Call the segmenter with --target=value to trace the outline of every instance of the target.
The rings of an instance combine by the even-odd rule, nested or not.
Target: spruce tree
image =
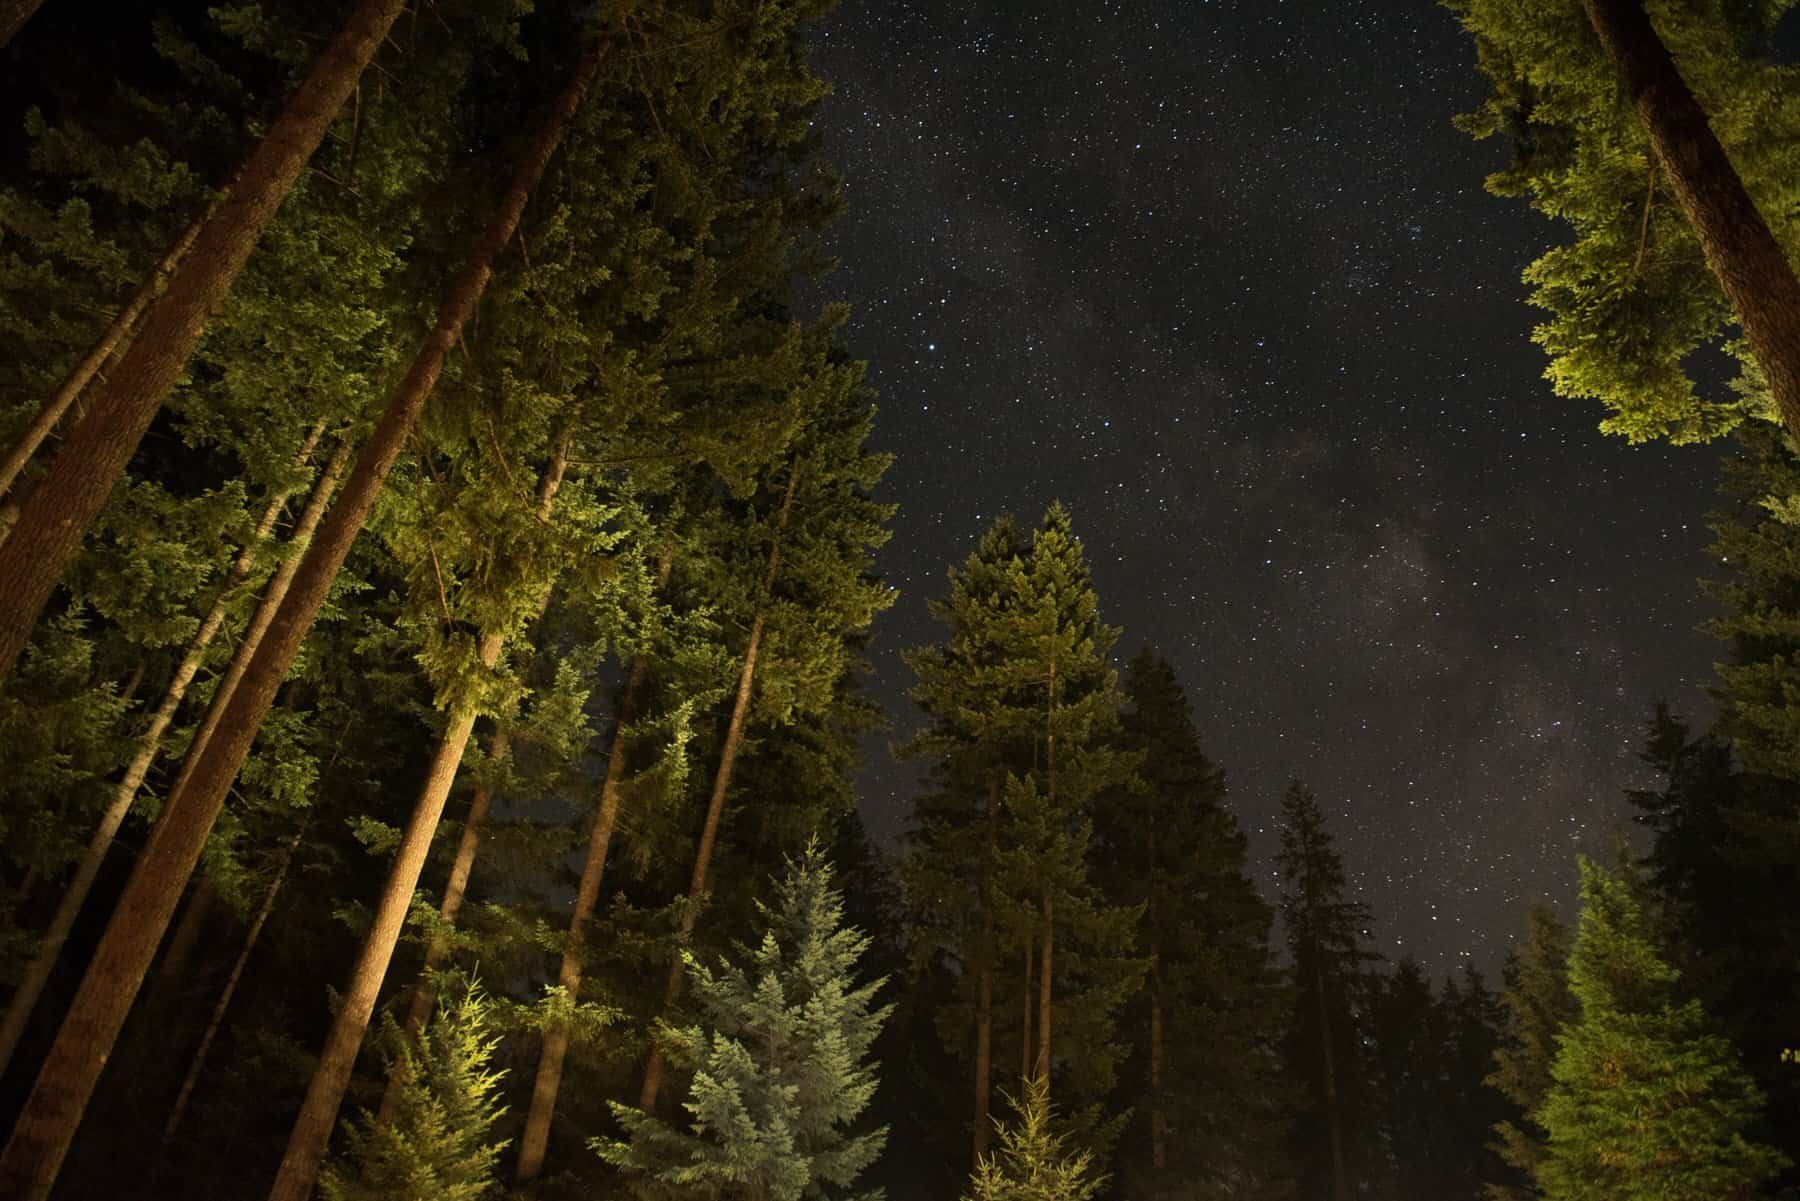
[[[994,1155],[981,1158],[962,1201],[1091,1201],[1108,1182],[1096,1169],[1092,1151],[1069,1147],[1069,1135],[1052,1131],[1055,1112],[1050,1101],[1048,1080],[1040,1077],[1023,1080],[1014,1123],[997,1123],[1000,1147]]]
[[[874,1003],[883,981],[858,982],[855,971],[870,939],[843,924],[843,901],[823,852],[816,842],[788,866],[770,904],[759,907],[764,927],[762,940],[713,969],[693,960],[688,971],[703,1015],[697,1024],[664,1032],[673,1062],[695,1073],[683,1104],[692,1122],[689,1130],[623,1104],[613,1106],[626,1137],[595,1140],[594,1150],[623,1172],[632,1195],[651,1201],[752,1196],[774,1201],[871,1196],[857,1190],[857,1179],[881,1153],[886,1130],[855,1130],[878,1085],[868,1052],[892,1008]]]
[[[1762,1103],[1760,1094],[1738,1065],[1736,1052],[1715,1030],[1699,1002],[1678,998],[1678,973],[1668,962],[1641,903],[1625,880],[1581,860],[1581,917],[1569,963],[1569,982],[1581,1015],[1563,1034],[1552,1070],[1553,1083],[1538,1114],[1549,1141],[1538,1175],[1547,1201],[1704,1201],[1750,1197],[1786,1164],[1781,1154],[1746,1137]]]
[[[1572,933],[1549,906],[1537,905],[1530,910],[1527,940],[1506,962],[1503,1001],[1509,1018],[1503,1039],[1494,1056],[1494,1069],[1487,1079],[1487,1084],[1514,1105],[1518,1116],[1494,1125],[1494,1151],[1512,1171],[1514,1180],[1490,1182],[1487,1192],[1492,1201],[1526,1201],[1540,1195],[1539,1172],[1545,1152],[1545,1137],[1538,1114],[1553,1082],[1551,1072],[1561,1035],[1579,1014],[1577,1003],[1568,985],[1568,962]]]
[[[498,1096],[505,1072],[490,1067],[499,1039],[492,1026],[493,1003],[475,982],[444,982],[444,994],[431,1020],[416,1038],[406,1038],[390,1019],[385,1037],[392,1047],[390,1074],[401,1082],[389,1119],[379,1122],[368,1112],[349,1124],[345,1157],[326,1168],[319,1183],[324,1201],[481,1201],[497,1194],[496,1168],[505,1143],[493,1139],[493,1127],[505,1110]]]

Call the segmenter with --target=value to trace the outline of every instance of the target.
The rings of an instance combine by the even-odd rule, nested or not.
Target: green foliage
[[[389,1019],[385,1035],[395,1045],[388,1071],[396,1075],[398,1094],[391,1120],[379,1123],[368,1112],[350,1123],[345,1159],[326,1168],[319,1186],[326,1201],[477,1201],[497,1194],[496,1166],[505,1142],[492,1140],[493,1125],[505,1110],[498,1095],[504,1072],[489,1067],[498,1039],[491,1029],[492,1003],[475,982],[446,983],[433,1016],[413,1045]]]
[[[1492,1201],[1525,1201],[1538,1195],[1538,1174],[1545,1152],[1545,1135],[1536,1117],[1553,1083],[1552,1069],[1560,1036],[1580,1013],[1568,983],[1567,967],[1572,934],[1547,905],[1532,907],[1526,943],[1506,962],[1503,1000],[1508,1016],[1504,1037],[1494,1056],[1495,1068],[1486,1082],[1514,1106],[1519,1116],[1496,1124],[1494,1151],[1515,1174],[1512,1181],[1490,1183],[1488,1192]]]
[[[1514,148],[1513,162],[1486,182],[1500,196],[1527,196],[1539,212],[1570,227],[1574,240],[1543,255],[1524,273],[1533,302],[1549,314],[1533,335],[1551,356],[1547,375],[1559,396],[1598,399],[1609,413],[1600,428],[1638,442],[1660,437],[1678,443],[1715,439],[1750,418],[1773,420],[1773,402],[1736,334],[1732,314],[1666,181],[1658,178],[1641,123],[1579,4],[1540,0],[1444,0],[1474,37],[1479,68],[1494,89],[1488,100],[1457,123],[1473,137],[1506,136]],[[1648,6],[1659,32],[1779,243],[1800,249],[1799,75],[1770,56],[1772,33],[1792,2],[1652,2]],[[1723,348],[1738,358],[1743,370],[1726,395],[1702,395],[1689,357],[1699,348]]]
[[[755,1196],[773,1201],[880,1196],[854,1192],[857,1178],[880,1154],[887,1131],[851,1132],[878,1087],[868,1052],[892,1007],[873,1005],[882,981],[857,984],[854,971],[870,940],[842,923],[842,897],[817,843],[789,865],[770,905],[760,907],[765,932],[758,947],[739,947],[739,963],[725,961],[715,971],[690,958],[689,968],[703,1014],[700,1024],[665,1032],[672,1062],[695,1073],[685,1101],[689,1130],[619,1104],[612,1106],[627,1138],[595,1140],[596,1153],[624,1171],[633,1194],[648,1201]]]
[[[1678,973],[1666,960],[1643,908],[1626,881],[1582,860],[1582,916],[1569,963],[1569,985],[1580,1006],[1580,1016],[1562,1037],[1552,1072],[1554,1082],[1537,1116],[1550,1140],[1539,1174],[1548,1201],[1630,1201],[1635,1198],[1693,1201],[1747,1198],[1786,1164],[1782,1155],[1745,1137],[1762,1099],[1739,1065],[1731,1045],[1715,1031],[1699,1002],[1678,998]]]
[[[1052,1133],[1053,1114],[1047,1081],[1037,1079],[1026,1082],[1022,1098],[1017,1102],[1015,1123],[996,1122],[1000,1143],[999,1151],[978,1164],[963,1201],[1089,1201],[1106,1185],[1106,1178],[1096,1171],[1092,1151],[1070,1149],[1067,1133]]]

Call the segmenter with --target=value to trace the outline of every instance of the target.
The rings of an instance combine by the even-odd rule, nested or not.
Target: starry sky
[[[901,507],[879,567],[902,596],[878,627],[873,691],[896,725],[873,745],[862,801],[871,827],[890,839],[903,828],[916,777],[884,748],[917,724],[899,651],[940,637],[924,606],[1001,511],[1032,521],[1056,498],[1071,506],[1121,658],[1149,642],[1174,663],[1193,703],[1208,753],[1226,769],[1259,877],[1272,893],[1278,798],[1293,776],[1316,789],[1386,956],[1414,955],[1439,973],[1468,960],[1491,973],[1535,899],[1571,904],[1576,850],[1606,855],[1627,815],[1620,791],[1646,778],[1634,755],[1653,698],[1704,720],[1716,643],[1695,629],[1711,610],[1697,593],[1722,448],[1632,447],[1597,433],[1598,407],[1550,395],[1518,273],[1560,235],[1523,206],[1482,192],[1506,147],[1469,142],[1449,122],[1483,95],[1470,44],[1449,13],[1423,0],[1186,0],[1178,2],[847,0],[816,38],[815,65],[836,87],[819,118],[826,157],[847,176],[850,211],[833,236],[843,263],[828,288],[856,305],[847,339],[879,391],[878,445],[898,455],[884,490]]]

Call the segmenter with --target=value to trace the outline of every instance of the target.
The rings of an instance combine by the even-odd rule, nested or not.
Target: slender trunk
[[[405,0],[362,0],[244,163],[233,184],[207,218],[162,295],[148,306],[136,338],[93,393],[87,413],[68,433],[43,478],[24,499],[16,524],[0,544],[0,681],[10,677],[39,614],[176,380],[180,377],[213,312],[226,295],[275,213],[405,6]],[[38,1141],[37,1121],[29,1114],[14,1138],[23,1151]],[[6,1164],[16,1158],[0,1155],[0,1194],[21,1181]]]
[[[165,1147],[172,1140],[182,1121],[185,1111],[241,978],[246,964],[254,950],[282,887],[304,831],[297,831],[281,851],[275,874],[248,930],[243,944],[223,985],[202,1038],[195,1052],[164,1126],[161,1138]]]
[[[1149,1071],[1151,1102],[1150,1117],[1153,1167],[1159,1171],[1167,1168],[1167,1124],[1163,1098],[1163,1060],[1164,1056],[1163,1001],[1159,970],[1156,966],[1156,954],[1152,948],[1152,977],[1150,995]]]
[[[476,708],[465,704],[452,712],[404,832],[367,937],[293,1128],[269,1196],[271,1201],[308,1201],[376,1002],[476,720]],[[564,434],[537,490],[537,517],[547,521],[566,471],[572,432]],[[449,919],[459,910],[479,836],[479,821],[472,820],[459,847],[457,867],[446,893],[446,905],[455,896]],[[493,668],[504,645],[505,633],[489,630],[482,635],[477,654],[483,668]],[[550,584],[545,582],[539,604],[547,607]],[[487,799],[479,793],[484,819]]]
[[[1048,1088],[1051,1060],[1053,958],[1053,902],[1047,897],[1042,902],[1042,952],[1039,976],[1039,993],[1037,1023],[1039,1040],[1037,1063],[1037,1077]]]
[[[324,467],[295,524],[286,551],[258,601],[223,677],[219,682],[185,755],[169,797],[175,796],[186,787],[192,768],[202,757],[226,709],[283,602],[349,460],[351,445],[341,442]]]
[[[616,824],[626,760],[625,728],[636,716],[637,697],[648,671],[647,656],[641,653],[633,661],[615,719],[607,767],[569,926],[569,936],[561,959],[558,982],[571,1006],[578,1001],[582,973],[581,944],[583,930],[597,903],[611,837]],[[541,1171],[570,1037],[566,1023],[551,1020],[544,1029],[539,1063],[520,1147],[516,1178],[522,1182],[535,1179]],[[658,589],[666,587],[672,571],[672,559],[665,554],[659,565]]]
[[[1769,384],[1781,419],[1791,435],[1800,440],[1800,281],[1711,128],[1706,113],[1687,86],[1639,0],[1584,0],[1588,18],[1621,78],[1677,198]]]
[[[695,857],[691,878],[679,926],[681,943],[685,945],[696,927],[701,899],[708,890],[710,865],[727,793],[746,723],[753,690],[754,673],[766,616],[760,603],[749,634],[733,705]],[[779,569],[782,539],[790,516],[799,473],[796,465],[790,475],[771,544],[762,596],[765,600],[772,596]],[[637,1107],[647,1113],[654,1110],[665,1068],[661,1049],[652,1044]],[[671,958],[665,989],[664,1013],[679,999],[683,978],[683,961],[678,950]]]
[[[977,970],[976,1041],[973,1149],[974,1165],[977,1169],[988,1153],[993,1128],[991,1119],[992,1033],[992,987],[996,946],[991,877],[997,852],[999,813],[1002,790],[1002,773],[997,768],[992,777],[986,824],[986,853],[979,890],[983,924],[980,960]]]
[[[203,875],[196,879],[179,922],[170,936],[157,969],[156,994],[165,996],[188,981],[188,966],[206,928],[221,899],[209,878]]]
[[[0,47],[5,47],[45,0],[0,0]]]
[[[502,203],[446,297],[434,329],[391,402],[299,568],[287,596],[220,719],[218,731],[169,800],[141,855],[4,1151],[0,1151],[0,1194],[24,1201],[44,1201],[174,906],[192,873],[215,819],[276,693],[437,379],[445,360],[484,289],[502,248],[508,243],[547,162],[571,122],[599,66],[602,43],[595,43],[557,104],[530,141]],[[1,558],[20,540],[16,534],[0,545]]]
[[[1035,938],[1028,933],[1026,937],[1024,971],[1020,1081],[1031,1079],[1033,1060],[1033,990],[1035,955]]]
[[[1345,1166],[1342,1126],[1336,1076],[1327,991],[1322,965],[1315,969],[1315,989],[1320,1027],[1322,1063],[1324,1069],[1329,1142],[1332,1161],[1334,1201],[1347,1201],[1350,1196]]]
[[[223,626],[235,589],[248,577],[255,563],[258,544],[267,539],[288,499],[285,491],[270,498],[259,520],[253,541],[245,546],[233,562],[218,597],[196,631],[163,696],[140,739],[139,747],[117,786],[41,940],[38,951],[10,1001],[0,1025],[0,1074],[4,1074],[31,1014],[54,969],[60,953],[142,783],[161,746],[162,739],[214,639]],[[305,464],[324,429],[320,423],[308,433],[298,459]]]
[[[18,477],[70,407],[109,360],[127,348],[133,327],[192,247],[214,205],[209,207],[182,232],[93,346],[75,366],[0,463],[0,498],[11,490]],[[0,46],[6,41],[7,0],[0,0]]]

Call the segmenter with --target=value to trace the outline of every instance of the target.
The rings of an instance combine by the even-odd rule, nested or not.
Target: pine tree
[[[1745,1137],[1762,1102],[1728,1042],[1715,1032],[1699,1001],[1681,1001],[1675,992],[1679,974],[1668,964],[1641,905],[1627,882],[1582,860],[1582,913],[1569,964],[1569,985],[1580,1006],[1580,1016],[1563,1034],[1552,1071],[1554,1082],[1538,1115],[1549,1141],[1539,1174],[1547,1201],[1630,1201],[1635,1198],[1683,1201],[1749,1198],[1786,1164],[1782,1155]]]
[[[327,1167],[319,1183],[324,1201],[479,1201],[497,1194],[496,1168],[505,1143],[493,1140],[493,1127],[505,1110],[498,1095],[505,1072],[489,1067],[499,1040],[492,1029],[493,1003],[473,980],[458,986],[448,982],[432,1019],[416,1039],[403,1037],[390,1018],[386,1035],[393,1048],[390,1074],[401,1082],[391,1116],[381,1123],[368,1113],[350,1124],[344,1160]]]
[[[623,1171],[633,1195],[650,1201],[751,1196],[777,1201],[857,1197],[856,1180],[882,1152],[886,1130],[853,1131],[878,1086],[868,1053],[892,1007],[873,1003],[883,982],[857,983],[856,965],[870,943],[867,936],[842,924],[843,898],[817,843],[789,865],[771,904],[759,907],[765,927],[761,943],[714,969],[692,960],[688,970],[703,1013],[699,1024],[665,1032],[672,1060],[695,1073],[684,1106],[691,1118],[691,1131],[622,1104],[613,1107],[627,1137],[596,1140],[594,1150]]]
[[[1487,1084],[1513,1104],[1519,1116],[1496,1124],[1494,1151],[1515,1174],[1514,1182],[1491,1182],[1487,1192],[1492,1201],[1526,1201],[1540,1195],[1539,1174],[1545,1151],[1545,1135],[1537,1115],[1552,1085],[1552,1069],[1560,1036],[1579,1014],[1578,1005],[1569,987],[1567,967],[1572,934],[1549,907],[1539,904],[1531,909],[1526,942],[1506,963],[1503,999],[1509,1018],[1503,1040],[1494,1055],[1495,1070],[1487,1077]]]
[[[1068,1135],[1051,1132],[1055,1113],[1050,1101],[1048,1081],[1043,1076],[1024,1080],[1015,1123],[997,1123],[1000,1145],[997,1154],[981,1158],[962,1201],[1090,1201],[1107,1184],[1106,1178],[1095,1170],[1092,1151],[1071,1149]]]
[[[1768,327],[1742,293],[1763,286],[1713,256],[1722,243],[1716,217],[1696,220],[1693,204],[1704,193],[1725,196],[1693,175],[1703,156],[1714,179],[1737,169],[1735,212],[1745,238],[1765,219],[1771,238],[1749,257],[1780,270],[1784,253],[1800,245],[1793,191],[1796,161],[1791,131],[1800,127],[1800,95],[1792,67],[1778,64],[1769,52],[1774,28],[1791,4],[1652,4],[1649,9],[1675,62],[1662,75],[1691,91],[1683,132],[1675,134],[1658,118],[1653,137],[1639,113],[1669,106],[1670,88],[1645,90],[1641,78],[1622,79],[1589,19],[1630,18],[1644,31],[1644,10],[1636,3],[1600,0],[1584,7],[1519,0],[1448,0],[1476,41],[1480,69],[1494,88],[1490,99],[1458,124],[1478,139],[1502,134],[1513,141],[1514,162],[1488,179],[1488,190],[1503,196],[1528,196],[1539,212],[1573,226],[1574,240],[1543,255],[1525,272],[1533,302],[1551,314],[1533,336],[1551,356],[1548,376],[1558,395],[1599,399],[1609,412],[1601,428],[1636,442],[1661,437],[1679,443],[1715,438],[1750,417],[1792,421],[1791,398],[1778,406],[1770,395]],[[1685,359],[1700,346],[1719,346],[1737,355],[1745,370],[1729,395],[1703,395]],[[1722,289],[1709,263],[1734,281]],[[1747,339],[1736,340],[1733,325],[1741,322]],[[1710,157],[1698,152],[1716,134]]]
[[[1304,1094],[1293,1134],[1301,1197],[1347,1201],[1375,1171],[1360,1018],[1367,988],[1366,963],[1373,956],[1364,947],[1369,921],[1366,908],[1346,895],[1348,886],[1342,862],[1311,790],[1295,781],[1284,794],[1279,868],[1282,877],[1281,910],[1294,971],[1293,1016],[1285,1052],[1290,1072]]]
[[[1189,704],[1171,666],[1146,647],[1133,658],[1126,671],[1121,740],[1139,759],[1142,788],[1113,789],[1096,811],[1097,861],[1106,895],[1116,903],[1143,906],[1142,945],[1151,962],[1143,991],[1128,1010],[1132,1058],[1119,1097],[1134,1113],[1116,1175],[1128,1196],[1222,1195],[1270,1183],[1284,1131],[1287,1097],[1279,1082],[1282,997],[1269,943],[1272,912],[1248,876],[1246,841],[1225,804],[1225,776],[1202,752]]]

